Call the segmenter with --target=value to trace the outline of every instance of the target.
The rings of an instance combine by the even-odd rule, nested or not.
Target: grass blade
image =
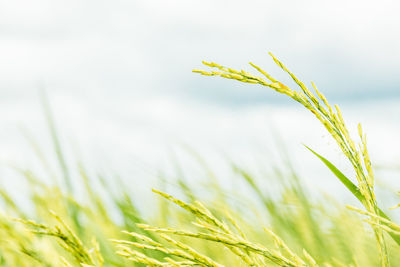
[[[360,202],[364,202],[364,198],[361,194],[357,186],[349,179],[337,168],[328,160],[307,146],[304,146],[321,160],[332,172],[349,190]],[[400,246],[400,237],[392,233],[388,232],[389,234],[396,243]],[[379,207],[378,209],[379,215],[384,218],[391,221],[391,220]]]

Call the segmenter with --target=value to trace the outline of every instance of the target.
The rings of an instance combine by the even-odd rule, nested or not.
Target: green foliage
[[[133,201],[134,192],[117,180],[90,175],[81,163],[68,164],[58,137],[49,104],[44,100],[45,108],[61,175],[55,181],[63,180],[62,185],[48,185],[35,173],[29,170],[17,169],[30,186],[29,213],[23,205],[15,203],[12,193],[0,190],[3,209],[0,218],[0,266],[252,266],[377,266],[400,265],[399,248],[400,226],[393,222],[379,207],[374,191],[374,176],[369,158],[365,136],[359,126],[360,141],[358,145],[351,139],[339,108],[335,107],[336,113],[323,95],[316,90],[317,97],[278,60],[274,57],[274,61],[300,86],[301,92],[294,91],[272,77],[258,66],[250,64],[271,82],[244,71],[238,71],[213,63],[204,63],[219,70],[210,72],[194,70],[204,75],[222,77],[265,86],[290,97],[312,112],[332,136],[353,167],[355,184],[328,160],[309,148],[312,153],[324,163],[341,182],[361,203],[364,209],[350,206],[343,207],[326,196],[313,198],[288,160],[285,170],[271,165],[272,172],[265,175],[255,175],[237,163],[231,162],[232,178],[237,183],[247,188],[247,194],[227,190],[217,184],[215,176],[201,157],[192,151],[194,157],[204,169],[209,179],[208,190],[211,194],[206,197],[201,193],[207,188],[190,185],[178,167],[179,176],[175,187],[168,189],[175,195],[183,195],[187,202],[157,190],[152,190],[161,198],[150,214],[140,212],[149,208],[147,203]],[[38,157],[50,174],[54,175],[43,155],[38,152]],[[78,200],[73,192],[78,188],[86,198]],[[279,189],[272,193],[269,189],[272,184]],[[72,180],[74,171],[80,179]]]

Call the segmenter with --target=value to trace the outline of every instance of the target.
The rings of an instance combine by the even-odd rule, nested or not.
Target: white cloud
[[[190,73],[191,69],[199,66],[201,59],[213,60],[239,68],[250,60],[255,61],[279,77],[285,77],[273,64],[265,52],[273,51],[307,82],[313,79],[328,96],[356,96],[352,101],[363,95],[398,95],[400,59],[398,30],[400,26],[399,3],[392,1],[246,1],[185,1],[181,0],[165,1],[45,1],[17,1],[0,2],[0,100],[1,108],[0,125],[7,125],[0,140],[1,160],[30,161],[15,124],[23,124],[34,131],[37,136],[46,136],[36,93],[38,83],[44,82],[51,96],[60,127],[65,133],[67,142],[74,138],[83,149],[96,151],[91,156],[97,164],[104,161],[119,168],[126,167],[129,171],[132,161],[144,166],[164,165],[166,156],[164,151],[178,140],[192,145],[213,159],[217,158],[214,148],[225,151],[243,161],[251,162],[254,150],[258,143],[274,146],[266,122],[272,120],[298,159],[305,160],[305,156],[300,143],[321,146],[329,145],[327,151],[335,151],[333,143],[326,138],[320,126],[304,113],[298,113],[299,107],[292,109],[269,104],[277,99],[273,93],[257,87],[243,87],[228,81],[201,78]],[[379,160],[392,162],[400,157],[395,150],[388,154],[386,147],[399,146],[395,133],[400,131],[396,116],[388,117],[390,113],[398,114],[398,102],[386,105],[371,103],[351,109],[352,122],[356,123],[359,113],[369,127],[371,148]],[[263,106],[252,104],[264,94],[272,100]],[[41,140],[42,144],[49,145],[48,140]]]

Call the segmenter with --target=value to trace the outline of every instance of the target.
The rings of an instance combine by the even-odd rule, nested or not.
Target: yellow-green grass
[[[203,197],[204,186],[188,184],[182,177],[172,191],[174,195],[183,195],[182,200],[159,190],[152,190],[160,200],[151,208],[152,212],[143,214],[140,210],[149,209],[146,202],[134,201],[135,191],[129,191],[116,180],[106,179],[90,175],[81,164],[77,164],[81,187],[87,198],[78,202],[74,196],[74,188],[78,183],[71,183],[71,174],[62,151],[48,104],[44,103],[63,184],[59,185],[43,183],[40,176],[28,170],[19,170],[30,186],[30,212],[13,200],[13,194],[4,190],[0,191],[3,206],[0,218],[0,266],[380,266],[400,266],[399,248],[400,226],[394,222],[379,208],[374,186],[374,175],[368,151],[365,135],[359,124],[360,143],[351,138],[339,107],[330,105],[327,99],[314,87],[315,94],[295,77],[279,60],[272,56],[277,65],[287,73],[299,87],[299,92],[291,89],[254,64],[250,63],[263,77],[225,67],[215,63],[203,62],[206,66],[217,69],[212,71],[194,70],[194,72],[209,76],[219,76],[241,82],[256,84],[270,88],[291,98],[310,111],[322,123],[353,167],[354,175],[347,177],[327,159],[310,149],[312,153],[332,171],[332,176],[325,179],[339,179],[344,185],[343,190],[349,190],[363,207],[343,206],[328,197],[312,198],[309,192],[312,188],[305,188],[294,169],[290,167],[264,176],[258,175],[236,163],[231,163],[232,179],[247,186],[247,194],[229,191],[215,184],[213,176],[208,177],[213,188],[211,196]],[[280,188],[273,197],[264,187],[265,184]],[[111,190],[110,184],[116,186],[119,190]],[[44,155],[39,155],[44,163]],[[100,187],[103,193],[97,193]]]

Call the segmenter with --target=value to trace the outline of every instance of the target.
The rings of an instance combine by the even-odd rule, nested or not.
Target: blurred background
[[[32,139],[52,161],[53,149],[39,91],[44,88],[51,107],[57,129],[69,164],[79,160],[95,172],[118,174],[131,187],[147,190],[157,182],[158,176],[175,173],[176,161],[190,172],[185,175],[201,183],[202,176],[191,159],[200,155],[226,186],[231,183],[225,162],[234,161],[248,167],[261,169],[281,162],[282,151],[286,151],[296,169],[308,184],[341,197],[342,185],[302,144],[308,145],[331,160],[346,173],[352,175],[351,168],[334,143],[314,117],[295,102],[266,88],[213,77],[204,77],[190,72],[194,68],[202,68],[201,60],[214,61],[233,68],[251,70],[247,62],[252,61],[293,87],[293,83],[273,62],[267,52],[272,52],[308,86],[312,80],[331,102],[340,106],[350,128],[354,131],[358,122],[362,123],[369,139],[370,155],[375,166],[389,168],[378,173],[381,186],[390,179],[394,191],[399,176],[393,170],[400,167],[400,74],[400,29],[399,4],[395,1],[223,1],[213,0],[193,1],[173,0],[167,1],[49,0],[27,1],[0,1],[0,152],[2,185],[20,190],[23,186],[9,169],[9,165],[40,169],[37,154],[28,140]]]

